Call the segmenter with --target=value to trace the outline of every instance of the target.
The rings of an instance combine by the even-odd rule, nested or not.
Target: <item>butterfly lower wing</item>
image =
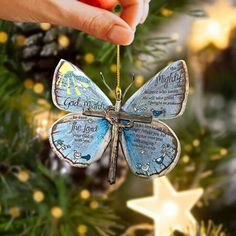
[[[180,150],[180,144],[178,139],[173,131],[165,124],[157,120],[153,120],[151,124],[135,123],[133,127],[129,129],[124,129],[122,132],[122,148],[127,161],[131,170],[136,174],[143,177],[162,176],[166,174],[172,170],[176,164],[179,158]]]
[[[184,112],[186,105],[189,88],[189,81],[188,76],[187,67],[184,61],[180,60],[173,63],[165,68],[160,72],[156,75],[135,93],[125,104],[123,108],[126,112],[142,115],[144,114],[153,116],[153,118],[164,119],[171,119],[181,115]]]
[[[61,60],[55,70],[54,75],[52,86],[52,96],[54,104],[60,109],[69,112],[78,113],[83,111],[89,108],[96,110],[104,110],[108,106],[112,105],[111,101],[107,97],[94,82],[87,77],[81,70],[69,62],[64,60]]]
[[[111,125],[105,119],[101,118],[83,116],[82,114],[70,114],[65,116],[59,120],[55,122],[50,131],[49,139],[51,146],[54,151],[61,159],[65,160],[74,166],[85,167],[89,165],[99,159],[100,159],[106,148],[111,139]]]

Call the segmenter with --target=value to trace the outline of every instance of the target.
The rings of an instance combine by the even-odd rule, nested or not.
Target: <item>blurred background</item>
[[[107,151],[101,160],[86,169],[73,168],[60,160],[50,149],[48,139],[48,131],[53,122],[65,114],[54,106],[51,99],[51,88],[53,72],[59,60],[63,58],[77,65],[114,101],[114,99],[100,79],[99,72],[103,73],[109,85],[114,89],[116,80],[115,45],[98,40],[79,31],[64,27],[51,25],[46,23],[36,24],[14,23],[0,20],[0,236],[38,235],[42,236],[99,235],[121,235],[125,236],[146,235],[153,235],[153,221],[146,217],[127,208],[125,203],[129,200],[153,195],[152,180],[144,180],[131,174],[121,153],[119,160],[118,181],[113,187],[107,184],[107,175],[109,156]],[[177,191],[194,189],[200,186],[205,192],[192,211],[199,225],[196,235],[207,236],[215,236],[236,235],[236,92],[236,2],[228,0],[206,1],[174,0],[151,1],[150,14],[145,24],[138,27],[134,43],[128,47],[122,47],[122,88],[126,88],[132,80],[132,75],[135,74],[135,83],[127,96],[131,95],[162,68],[173,61],[180,59],[186,60],[190,75],[190,96],[186,111],[182,117],[167,123],[174,129],[180,140],[182,151],[178,166],[167,176]],[[178,231],[172,235],[184,235]]]

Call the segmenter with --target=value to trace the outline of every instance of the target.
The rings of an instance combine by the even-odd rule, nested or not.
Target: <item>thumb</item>
[[[55,13],[51,12],[50,15],[54,22],[51,23],[72,27],[80,30],[100,39],[122,45],[129,45],[133,40],[134,36],[134,32],[128,24],[118,16],[108,11],[99,8],[93,7],[78,1],[74,0],[55,0],[56,8]]]

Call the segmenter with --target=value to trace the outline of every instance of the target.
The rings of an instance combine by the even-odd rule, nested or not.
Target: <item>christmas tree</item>
[[[123,90],[129,86],[134,73],[134,83],[126,95],[126,100],[159,70],[174,60],[183,59],[187,62],[190,76],[189,100],[186,111],[182,117],[167,123],[174,129],[180,141],[182,151],[178,165],[165,177],[149,180],[140,178],[131,174],[122,153],[119,154],[117,180],[115,185],[111,185],[106,181],[109,167],[109,149],[101,159],[87,168],[83,169],[72,167],[58,158],[51,150],[48,139],[48,131],[53,123],[66,114],[55,107],[51,98],[53,71],[61,58],[68,60],[83,70],[107,95],[114,102],[113,92],[108,90],[100,76],[101,71],[112,90],[116,85],[116,45],[96,39],[82,32],[70,28],[42,23],[17,23],[0,21],[0,142],[0,235],[12,236],[37,235],[43,236],[70,235],[120,235],[124,236],[147,235],[165,236],[170,235],[213,236],[236,235],[235,214],[235,166],[234,162],[236,129],[235,130],[236,108],[234,86],[234,76],[236,72],[235,56],[236,8],[232,2],[223,0],[194,2],[185,0],[177,1],[160,0],[150,2],[150,15],[145,24],[138,27],[135,39],[132,45],[121,48],[121,82]]]

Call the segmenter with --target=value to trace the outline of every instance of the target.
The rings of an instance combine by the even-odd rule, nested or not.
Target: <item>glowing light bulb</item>
[[[170,217],[175,217],[178,213],[179,210],[177,205],[173,202],[166,202],[163,204],[162,211],[162,212],[165,216]]]
[[[192,208],[197,202],[203,193],[203,189],[198,189],[179,192],[176,192],[172,185],[166,177],[161,177],[153,180],[154,188],[154,195],[149,197],[131,200],[127,202],[127,206],[132,209],[153,219],[155,223],[155,229],[154,227],[155,236],[170,236],[173,231],[176,230],[191,236],[196,235],[197,229],[197,223],[192,214],[191,213]]]
[[[48,120],[47,119],[43,119],[42,121],[42,125],[45,126],[49,125],[48,124]]]
[[[219,36],[220,36],[221,31],[221,27],[219,23],[220,22],[218,22],[214,20],[209,20],[208,24],[207,25],[207,31],[210,37],[214,39],[215,38]]]
[[[210,44],[212,44],[216,47],[220,49],[224,49],[228,47],[230,42],[230,36],[231,32],[236,26],[236,7],[232,6],[232,0],[217,0],[212,4],[203,4],[203,7],[208,17],[204,18],[200,18],[193,22],[192,33],[189,41],[191,50],[196,52],[200,51],[206,47]]]

